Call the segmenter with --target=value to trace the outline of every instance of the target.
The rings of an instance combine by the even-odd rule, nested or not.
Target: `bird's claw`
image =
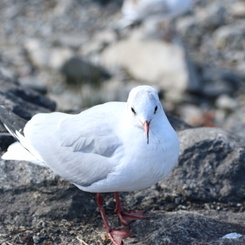
[[[110,229],[110,230],[107,234],[114,245],[121,245],[123,244],[122,240],[125,238],[129,237],[132,238],[133,236],[128,232],[126,231],[128,231],[128,227],[122,227],[124,228],[114,229]]]
[[[143,210],[134,210],[132,211],[120,211],[115,213],[117,213],[120,220],[123,224],[127,225],[133,221],[140,219],[140,220],[144,219],[144,220],[148,219],[148,218],[144,216],[145,211]]]

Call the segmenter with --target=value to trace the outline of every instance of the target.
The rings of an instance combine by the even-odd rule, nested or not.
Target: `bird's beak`
[[[143,124],[143,127],[147,137],[147,144],[149,144],[149,127],[150,123],[147,121],[146,120]]]

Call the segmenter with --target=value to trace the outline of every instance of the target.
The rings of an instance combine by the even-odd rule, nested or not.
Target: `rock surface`
[[[179,160],[178,167],[171,173],[169,177],[160,184],[167,187],[171,190],[175,190],[180,195],[189,200],[196,200],[206,202],[216,201],[231,202],[242,202],[245,197],[245,182],[243,181],[245,173],[245,167],[244,163],[245,155],[245,139],[216,128],[197,128],[191,129],[182,130],[179,134],[181,145],[181,154]]]

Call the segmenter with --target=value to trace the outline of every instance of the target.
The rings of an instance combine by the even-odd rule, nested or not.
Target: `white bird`
[[[167,18],[171,19],[176,17],[186,12],[191,8],[192,4],[192,0],[124,0],[121,10],[123,17],[119,23],[119,28],[125,28],[131,25],[136,22],[142,21],[150,17],[161,20]]]
[[[118,192],[124,192],[140,190],[151,186],[166,177],[173,168],[177,161],[179,153],[179,141],[176,133],[168,121],[161,104],[156,90],[149,86],[139,86],[131,90],[127,102],[110,102],[95,106],[76,115],[71,115],[58,112],[37,114],[22,128],[21,123],[14,121],[10,114],[2,107],[0,107],[1,120],[10,133],[18,139],[18,143],[11,144],[7,152],[1,157],[4,159],[25,160],[48,167],[65,179],[69,181],[84,191],[97,193],[96,200],[103,219],[106,231],[113,244],[118,245],[122,243],[122,239],[131,236],[125,228],[119,229],[112,229],[109,224],[104,211],[101,193],[106,192],[114,192],[116,200],[116,211],[122,223],[126,225],[134,219],[145,219],[142,211],[125,211],[121,205]]]

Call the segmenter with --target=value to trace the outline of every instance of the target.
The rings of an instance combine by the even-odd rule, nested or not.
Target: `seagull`
[[[145,19],[152,18],[158,20],[162,20],[166,18],[172,19],[186,12],[191,9],[192,5],[192,0],[124,0],[121,10],[123,17],[119,22],[119,28],[123,29],[137,22],[144,21]]]
[[[18,141],[12,144],[1,158],[7,160],[24,160],[47,167],[63,178],[69,181],[83,191],[96,193],[96,200],[108,237],[114,245],[121,245],[124,238],[133,236],[128,232],[128,224],[137,219],[147,219],[142,210],[125,211],[120,202],[119,192],[126,192],[135,191],[147,188],[155,184],[167,176],[176,164],[179,153],[179,141],[176,133],[170,124],[165,114],[156,90],[150,86],[143,85],[133,88],[129,94],[127,102],[109,102],[98,105],[74,115],[58,112],[36,114],[27,122],[15,117],[2,106],[0,108],[0,119],[6,128]],[[103,197],[100,193],[113,192],[116,200],[116,207],[115,212],[124,226],[118,229],[112,229],[108,221],[103,205]]]

